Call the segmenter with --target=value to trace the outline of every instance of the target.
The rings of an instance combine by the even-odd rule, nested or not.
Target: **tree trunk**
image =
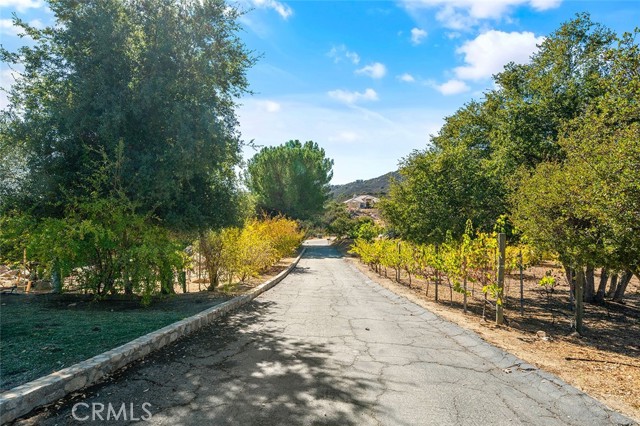
[[[62,293],[62,279],[60,267],[58,260],[54,258],[52,265],[51,275],[52,285],[52,292],[58,294]]]
[[[604,304],[604,294],[607,287],[607,281],[609,278],[609,272],[606,267],[601,269],[600,274],[600,284],[598,284],[598,290],[595,295],[593,299],[594,302],[600,305]]]
[[[173,286],[173,271],[167,267],[167,270],[161,271],[160,276],[161,294],[166,295],[171,294],[175,294]]]
[[[588,265],[586,268],[585,277],[584,298],[584,302],[593,303],[595,295],[595,271],[593,265]]]
[[[628,284],[633,276],[632,270],[626,270],[622,276],[619,284],[617,288],[613,297],[613,301],[622,302],[624,297],[625,292]]]
[[[609,289],[606,294],[606,297],[612,297],[615,293],[617,289],[618,281],[618,277],[619,277],[617,273],[614,273],[611,277],[611,279]]]
[[[181,286],[183,293],[187,293],[187,275],[185,270],[181,270],[178,274],[178,281]]]
[[[133,283],[130,275],[128,266],[126,264],[122,272],[123,278],[124,290],[125,295],[129,295],[133,294]]]
[[[574,300],[575,284],[574,280],[575,276],[575,272],[572,268],[568,266],[564,266],[567,281],[569,285],[570,289],[569,295],[570,299],[570,308],[573,312],[574,304]]]
[[[132,295],[133,293],[133,283],[128,275],[125,275],[124,286],[124,293],[127,295]]]
[[[485,291],[483,301],[482,316],[482,320],[485,321],[486,321],[486,314],[487,298],[487,294]]]
[[[604,298],[606,289],[606,285],[608,280],[608,271],[606,268],[602,268],[601,271],[601,276],[599,284],[598,289],[594,298],[594,302],[600,304],[604,304]]]
[[[207,288],[208,291],[213,291],[215,290],[219,283],[219,276],[216,268],[207,268],[207,272],[209,276],[209,285]]]
[[[577,269],[575,291],[575,331],[581,335],[583,334],[583,293],[585,281],[585,276],[583,268],[579,267]]]

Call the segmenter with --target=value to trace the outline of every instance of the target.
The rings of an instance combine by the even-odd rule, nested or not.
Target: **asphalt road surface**
[[[278,285],[235,313],[131,366],[108,382],[89,389],[85,394],[26,421],[33,424],[103,424],[124,424],[134,418],[156,425],[453,425],[589,425],[634,424],[581,392],[486,343],[476,336],[375,284],[342,259],[334,249],[317,240],[308,242],[307,252],[295,270]],[[114,409],[109,422],[105,418],[110,407]],[[99,414],[91,422],[92,406]],[[126,422],[121,408],[126,407]]]

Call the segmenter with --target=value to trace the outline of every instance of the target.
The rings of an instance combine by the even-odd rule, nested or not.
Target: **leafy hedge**
[[[174,273],[186,267],[188,258],[178,241],[166,230],[147,218],[135,212],[135,206],[126,197],[116,194],[105,198],[93,197],[77,201],[65,208],[65,218],[46,218],[38,220],[29,214],[11,213],[0,218],[0,248],[3,262],[15,263],[22,259],[22,251],[26,249],[27,258],[32,265],[37,265],[38,278],[50,279],[56,292],[72,289],[98,295],[123,293],[141,295],[146,298],[159,292],[168,293],[173,291]]]
[[[296,221],[280,217],[271,218],[265,217],[261,219],[248,219],[242,228],[233,227],[215,231],[210,231],[201,237],[198,243],[200,253],[204,256],[206,268],[210,279],[210,289],[214,289],[224,279],[231,283],[236,277],[244,282],[247,278],[258,275],[262,271],[273,265],[281,258],[291,254],[301,243],[305,234],[300,230]]]

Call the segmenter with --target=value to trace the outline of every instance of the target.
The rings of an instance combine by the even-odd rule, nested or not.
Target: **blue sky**
[[[484,0],[309,1],[243,0],[237,4],[250,11],[242,18],[243,31],[241,36],[248,48],[261,55],[259,63],[247,73],[254,95],[241,99],[238,112],[243,138],[259,145],[278,145],[290,139],[317,141],[335,162],[333,183],[346,183],[353,180],[371,178],[396,169],[400,159],[415,149],[423,149],[429,143],[429,135],[437,132],[445,117],[473,98],[481,98],[483,91],[492,87],[491,75],[509,61],[526,62],[543,38],[578,12],[588,11],[594,20],[620,33],[640,25],[640,1]],[[52,16],[39,0],[0,0],[0,36],[4,47],[12,48],[25,41],[16,37],[10,22],[12,12],[36,25],[50,24]],[[11,78],[3,65],[2,86],[10,84]],[[247,147],[244,157],[248,158],[255,153]]]

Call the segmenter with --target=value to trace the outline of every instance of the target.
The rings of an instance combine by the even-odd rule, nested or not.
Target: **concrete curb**
[[[215,306],[192,316],[135,339],[123,345],[61,370],[19,386],[0,394],[0,424],[5,424],[41,406],[54,402],[72,392],[96,383],[117,370],[182,337],[194,332],[233,310],[249,302],[281,281],[295,268],[307,249],[303,248],[302,252],[287,269],[247,293]]]

